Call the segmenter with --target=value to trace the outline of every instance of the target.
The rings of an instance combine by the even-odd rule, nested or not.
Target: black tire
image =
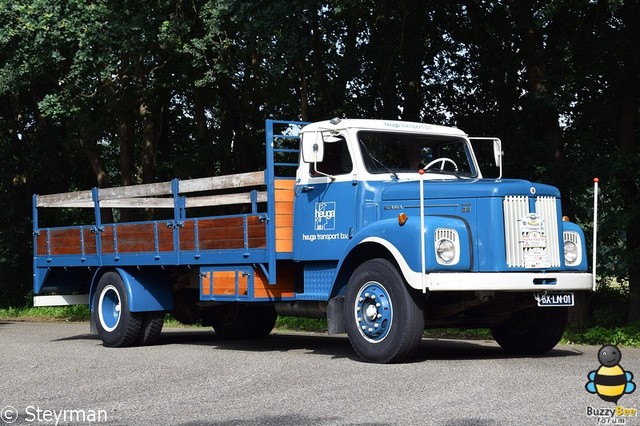
[[[106,347],[123,347],[135,344],[139,335],[142,324],[142,314],[129,312],[126,288],[119,274],[115,272],[107,272],[102,276],[97,285],[92,304],[93,319],[98,334]]]
[[[510,316],[506,322],[490,329],[495,340],[507,352],[518,355],[538,355],[546,353],[555,347],[562,337],[568,320],[568,307],[555,307],[553,308],[532,308],[516,312]]]
[[[157,341],[161,333],[164,324],[165,312],[144,312],[143,318],[139,334],[136,340],[136,344],[141,345],[152,345]]]
[[[344,314],[346,330],[352,346],[358,355],[367,362],[386,363],[401,362],[410,357],[419,345],[424,328],[423,302],[417,294],[408,290],[404,280],[392,263],[385,259],[374,259],[361,264],[351,275],[346,292],[344,306]]]
[[[257,339],[263,338],[269,335],[275,326],[277,318],[277,314],[273,305],[251,305],[250,307],[253,311],[251,315],[252,319],[251,329],[248,333],[248,338]]]
[[[227,303],[212,308],[211,315],[211,322],[216,334],[222,338],[235,340],[242,339],[254,339],[266,337],[272,330],[275,325],[277,316],[274,307],[270,305]]]

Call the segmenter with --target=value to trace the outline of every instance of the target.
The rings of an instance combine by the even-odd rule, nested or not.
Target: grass
[[[0,319],[15,319],[31,321],[88,321],[90,317],[90,312],[87,306],[83,305],[75,305],[73,306],[39,307],[26,307],[16,308],[12,307],[3,309],[0,309]]]
[[[640,322],[630,325],[618,327],[609,327],[595,326],[582,331],[569,330],[564,333],[561,343],[566,344],[581,344],[596,345],[613,344],[626,347],[635,347],[640,348]],[[82,305],[65,307],[29,307],[0,309],[0,319],[5,319],[28,321],[62,321],[73,322],[88,321],[90,317],[89,307]],[[327,331],[326,321],[318,319],[280,316],[276,323],[276,328],[280,330],[315,332],[323,333]],[[445,329],[427,329],[424,336],[432,338],[446,338],[492,340],[491,332],[487,329],[466,329],[449,328]],[[171,327],[184,326],[168,314],[164,324]]]

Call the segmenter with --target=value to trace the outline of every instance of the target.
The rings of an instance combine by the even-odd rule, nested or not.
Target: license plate
[[[537,305],[540,307],[546,307],[569,306],[574,306],[574,297],[573,293],[536,293],[535,297],[537,301]]]

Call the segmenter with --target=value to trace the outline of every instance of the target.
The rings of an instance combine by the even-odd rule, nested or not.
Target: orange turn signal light
[[[407,214],[405,213],[399,213],[398,216],[398,222],[400,226],[402,226],[407,222],[408,218]]]
[[[566,222],[570,222],[570,220],[569,216],[565,216],[567,215],[563,216],[562,217],[562,221]]]

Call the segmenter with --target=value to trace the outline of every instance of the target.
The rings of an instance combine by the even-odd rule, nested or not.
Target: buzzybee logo
[[[633,373],[626,371],[619,365],[622,355],[618,347],[613,345],[605,345],[599,350],[598,359],[601,365],[598,369],[588,373],[588,381],[585,386],[586,390],[590,393],[598,395],[602,400],[616,404],[623,395],[633,393],[637,387],[633,381]]]
[[[613,403],[616,407],[586,407],[586,414],[587,418],[595,419],[597,425],[607,424],[626,425],[628,419],[635,419],[638,415],[638,410],[634,407],[626,407],[618,405],[618,401],[623,395],[633,393],[637,387],[633,381],[633,373],[624,370],[620,363],[622,356],[620,349],[616,346],[612,345],[606,345],[601,347],[598,353],[598,359],[601,365],[598,369],[592,371],[587,374],[588,382],[584,385],[588,393],[595,394],[604,401]]]

